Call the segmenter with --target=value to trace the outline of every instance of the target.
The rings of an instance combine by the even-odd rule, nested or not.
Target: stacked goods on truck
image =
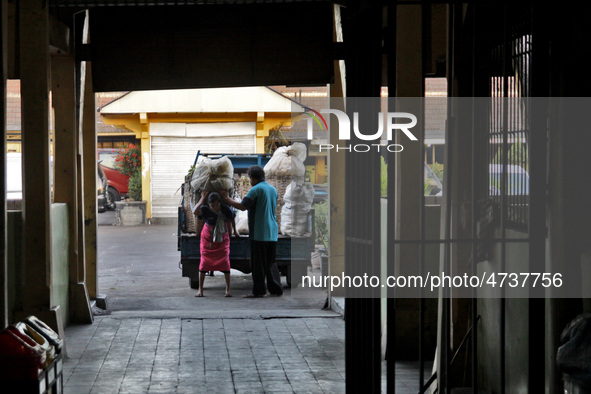
[[[276,213],[280,227],[280,233],[277,245],[276,258],[281,273],[287,276],[287,283],[291,284],[292,271],[299,275],[306,275],[314,245],[314,213],[311,200],[314,194],[313,186],[304,182],[305,168],[303,162],[306,157],[306,147],[302,144],[296,143],[289,147],[279,148],[272,157],[260,154],[252,155],[219,155],[201,156],[194,166],[192,172],[185,177],[185,181],[181,188],[183,197],[179,211],[178,249],[181,253],[181,267],[183,277],[189,277],[191,288],[198,288],[198,269],[200,258],[199,242],[200,236],[196,234],[197,224],[193,211],[202,191],[228,190],[231,197],[238,201],[245,197],[251,187],[246,172],[251,165],[258,165],[264,168],[267,181],[278,189],[278,205]],[[236,210],[236,227],[242,237],[230,236],[230,254],[231,268],[250,274],[250,245],[248,235],[248,216],[246,211]],[[283,211],[283,225],[280,224]]]
[[[281,233],[285,230],[285,235],[291,235],[292,225],[295,214],[303,211],[300,209],[291,211],[291,200],[290,205],[284,212],[285,198],[289,186],[294,190],[287,197],[299,196],[305,180],[305,167],[304,162],[307,155],[307,149],[305,145],[301,143],[295,143],[286,147],[280,147],[274,152],[273,156],[265,166],[264,169],[267,182],[274,186],[277,190],[278,196],[276,215],[278,225]],[[311,201],[307,210],[311,209]],[[313,187],[308,183],[309,187]]]

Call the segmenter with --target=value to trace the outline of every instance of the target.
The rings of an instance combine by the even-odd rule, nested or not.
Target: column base
[[[70,323],[79,324],[92,324],[94,319],[88,293],[84,281],[79,283],[70,283],[69,300],[69,313]]]

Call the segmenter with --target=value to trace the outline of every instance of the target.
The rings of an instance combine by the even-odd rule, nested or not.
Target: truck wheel
[[[189,278],[190,283],[190,287],[193,289],[199,289],[199,281],[191,278]]]
[[[112,187],[109,186],[107,190],[111,203],[116,203],[120,201],[121,200],[120,195],[117,190]]]

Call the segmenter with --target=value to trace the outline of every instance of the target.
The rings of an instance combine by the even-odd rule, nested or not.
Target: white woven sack
[[[308,231],[308,214],[310,210],[298,209],[298,210],[290,208],[284,205],[281,212],[281,234],[291,236],[301,236],[305,235]]]
[[[216,191],[222,189],[228,190],[232,188],[233,184],[233,167],[230,159],[224,156],[219,159],[212,160],[212,159],[206,157],[197,164],[191,180],[191,186],[194,192],[196,193],[202,190],[209,191]]]
[[[289,146],[287,150],[291,150],[291,155],[296,157],[297,159],[303,163],[306,159],[307,155],[307,149],[305,144],[297,142],[296,142]]]
[[[208,158],[203,158],[196,166],[194,171],[190,182],[192,190],[195,192],[202,190],[211,190],[211,185],[209,182],[211,171],[212,160]]]
[[[300,143],[294,143],[300,145],[293,149],[292,146],[284,147],[279,147],[274,153],[272,157],[264,167],[265,175],[268,176],[305,176],[305,165],[304,165],[306,146]],[[300,160],[303,156],[304,160]]]
[[[249,234],[248,219],[248,212],[246,211],[236,210],[236,216],[235,220],[236,226],[237,231],[242,235],[247,234]]]
[[[233,187],[233,175],[234,169],[231,161],[228,157],[224,156],[216,160],[212,160],[210,180],[212,188],[217,191],[221,189],[228,190]]]
[[[307,182],[299,185],[295,182],[291,182],[286,188],[284,199],[284,206],[294,209],[303,209],[309,211],[312,205],[315,191],[311,183]]]

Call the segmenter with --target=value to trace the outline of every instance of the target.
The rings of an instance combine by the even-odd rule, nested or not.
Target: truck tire
[[[111,203],[115,203],[115,204],[121,200],[121,198],[119,192],[114,188],[110,186],[109,186],[107,190]]]

